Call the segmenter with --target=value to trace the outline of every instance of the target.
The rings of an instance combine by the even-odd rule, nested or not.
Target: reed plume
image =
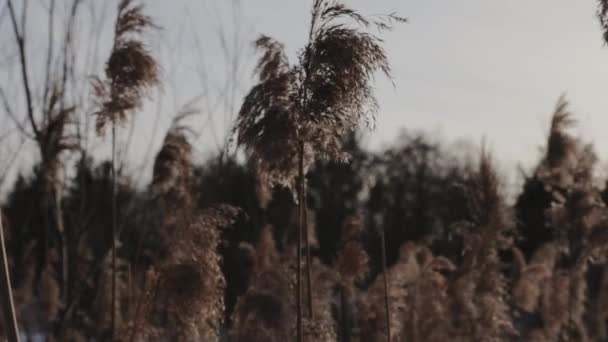
[[[567,234],[567,228],[558,222],[561,218],[556,217],[565,213],[563,209],[569,194],[577,188],[588,188],[593,182],[593,167],[595,159],[592,149],[575,137],[571,131],[576,122],[564,96],[560,96],[551,117],[550,126],[543,158],[537,166],[532,176],[527,177],[523,192],[519,196],[515,207],[517,215],[518,231],[523,238],[522,250],[529,258],[538,247],[555,239],[562,238]]]
[[[301,153],[306,167],[312,161],[315,154],[324,159],[343,160],[345,156],[341,148],[342,138],[345,133],[354,129],[360,121],[371,123],[378,108],[371,82],[378,69],[390,78],[391,73],[386,54],[379,38],[360,29],[373,26],[382,31],[392,29],[392,22],[402,22],[406,20],[393,14],[368,19],[337,1],[316,0],[313,6],[309,38],[308,42],[298,55],[298,63],[290,65],[283,45],[269,36],[261,36],[254,45],[262,54],[255,70],[259,81],[245,97],[234,129],[238,144],[245,146],[250,153],[259,159],[261,172],[268,174],[270,184],[280,184],[291,187],[296,177]]]
[[[549,229],[553,242],[542,245],[533,256],[532,261],[520,273],[514,288],[514,301],[521,308],[529,312],[537,309],[543,325],[538,327],[529,334],[528,338],[535,341],[566,340],[585,340],[589,339],[588,328],[583,318],[586,313],[588,265],[596,260],[602,260],[605,250],[600,246],[604,241],[607,212],[605,206],[593,184],[594,177],[593,173],[597,158],[591,144],[585,144],[568,131],[575,123],[566,100],[562,96],[558,102],[552,118],[545,158],[538,167],[534,176],[547,196],[548,202],[542,213],[543,222]],[[536,256],[539,252],[545,254],[542,259]]]
[[[379,71],[390,77],[390,69],[385,51],[379,38],[362,30],[371,26],[381,31],[390,30],[395,22],[404,22],[404,19],[393,14],[369,19],[338,1],[315,0],[313,4],[308,42],[298,55],[298,62],[290,66],[282,44],[266,36],[260,37],[254,45],[263,53],[256,67],[258,82],[244,99],[234,130],[239,145],[244,145],[258,163],[259,170],[268,174],[270,184],[281,184],[291,187],[296,183],[300,213],[300,230],[306,225],[305,180],[306,167],[316,158],[343,160],[347,158],[342,150],[342,138],[345,133],[356,128],[361,121],[371,122],[378,109],[371,82],[375,73]],[[298,340],[301,341],[300,264],[301,242],[299,237],[297,266]],[[309,243],[306,239],[307,279],[308,293],[311,293],[311,263]],[[308,312],[312,314],[312,297],[308,296]]]
[[[116,271],[116,253],[117,228],[116,183],[117,179],[115,158],[116,154],[116,126],[125,122],[132,113],[143,105],[143,98],[148,91],[159,83],[159,68],[156,61],[139,38],[143,32],[156,27],[151,18],[143,14],[143,5],[135,5],[135,0],[121,0],[118,6],[116,22],[114,28],[114,36],[112,49],[105,68],[105,79],[95,78],[92,83],[96,102],[96,130],[101,136],[109,123],[112,128],[112,259],[112,332],[116,330],[116,323],[115,310],[117,297]]]
[[[224,292],[226,284],[221,268],[221,256],[218,252],[222,230],[229,228],[240,214],[240,209],[226,205],[209,208],[198,214],[194,213],[191,219],[181,221],[184,225],[170,232],[169,254],[161,263],[159,268],[160,278],[160,298],[166,298],[166,307],[161,309],[166,311],[173,326],[169,331],[169,338],[180,340],[198,339],[206,341],[217,341],[224,316]]]
[[[165,202],[173,207],[177,207],[189,208],[191,204],[193,195],[191,190],[192,186],[192,146],[188,139],[188,134],[190,130],[182,121],[194,112],[183,110],[174,118],[171,126],[167,132],[164,139],[163,144],[155,159],[153,167],[153,179],[151,185],[151,189],[155,196],[162,198]]]
[[[603,40],[608,43],[608,1],[606,0],[598,0],[598,6],[597,13],[596,13],[603,32]]]
[[[390,268],[389,295],[391,306],[391,315],[390,319],[392,340],[423,341],[438,341],[445,340],[452,331],[449,313],[448,281],[444,275],[455,270],[455,265],[446,258],[439,256],[435,257],[427,247],[408,242],[401,247],[398,262]],[[368,291],[370,296],[365,301],[372,310],[359,309],[360,312],[376,312],[375,316],[368,313],[366,320],[373,322],[373,317],[383,317],[384,305],[381,305],[382,284],[379,276]],[[380,326],[372,325],[362,330],[368,334],[379,334],[384,332],[385,319],[379,320]],[[382,340],[386,340],[387,336],[382,336]],[[373,333],[370,328],[378,331]],[[368,339],[362,336],[362,340]]]
[[[523,255],[519,256],[520,264],[520,268],[517,272],[518,276],[514,283],[513,292],[513,298],[514,304],[526,311],[531,313],[536,311],[538,307],[543,285],[546,281],[552,277],[557,260],[561,253],[558,245],[553,243],[541,246],[535,253],[531,259],[530,263],[526,264]],[[518,251],[515,253],[522,253]]]
[[[592,329],[595,339],[600,340],[606,340],[608,337],[608,331],[607,327],[606,322],[608,322],[608,273],[605,266],[603,266],[599,288],[599,295],[597,299],[593,304],[592,314],[591,314],[593,318],[592,323]]]
[[[576,143],[575,139],[568,134],[567,129],[571,128],[575,123],[571,113],[568,109],[568,103],[565,97],[561,96],[558,100],[551,121],[550,130],[547,145],[546,158],[546,162],[550,168],[555,168],[568,163],[574,158]]]
[[[223,310],[223,304],[214,302],[217,296],[213,287],[217,285],[221,288],[223,280],[218,277],[215,263],[219,263],[219,257],[216,250],[220,234],[219,229],[230,222],[217,222],[220,226],[215,226],[214,220],[222,221],[221,214],[211,209],[206,213],[198,214],[193,202],[195,195],[192,189],[192,148],[187,135],[189,128],[182,122],[194,111],[182,110],[175,117],[165,137],[163,144],[154,161],[153,176],[150,188],[155,200],[162,204],[162,218],[160,234],[164,243],[156,256],[159,270],[151,273],[156,284],[142,294],[137,305],[147,307],[135,317],[131,334],[131,340],[147,336],[152,332],[160,330],[149,318],[143,319],[139,316],[153,316],[157,314],[166,316],[171,327],[165,335],[175,339],[185,339],[203,335],[208,339],[217,338],[216,326],[206,326],[197,319],[199,315],[212,315],[216,310],[203,306],[201,297],[209,296],[207,305],[216,305]],[[165,298],[167,307],[159,308],[157,303],[148,304],[145,302],[156,299],[149,297],[152,290]],[[212,324],[220,324],[222,316],[207,317]],[[208,268],[209,273],[205,273],[204,267]],[[187,305],[190,301],[194,305]]]
[[[275,240],[274,238],[272,226],[267,224],[262,229],[256,246],[256,250],[255,254],[257,258],[255,265],[255,269],[263,270],[272,268],[279,260],[279,253],[277,249]]]
[[[363,224],[363,218],[359,215],[351,215],[345,219],[342,226],[341,245],[336,258],[334,267],[337,269],[341,277],[343,286],[350,287],[355,287],[355,282],[364,280],[368,276],[369,270],[369,258],[361,241],[364,227]]]
[[[93,88],[97,106],[96,117],[96,129],[99,134],[103,134],[104,130],[108,124],[115,125],[125,123],[134,111],[141,108],[145,95],[159,83],[159,67],[155,59],[138,36],[149,30],[157,27],[149,16],[145,15],[143,5],[136,5],[134,0],[121,0],[118,6],[117,18],[114,29],[113,47],[105,68],[105,79],[97,78],[93,79]]]
[[[230,341],[238,342],[253,341],[282,341],[290,339],[290,328],[292,324],[292,315],[289,309],[292,302],[289,295],[289,282],[288,275],[283,270],[282,262],[280,258],[272,232],[272,226],[266,225],[261,231],[255,248],[248,244],[243,244],[242,249],[248,257],[254,264],[251,270],[249,285],[247,290],[238,300],[234,310],[232,319],[233,323],[230,334]]]
[[[340,279],[338,280],[340,295],[337,305],[338,338],[342,341],[351,341],[355,334],[357,312],[356,309],[356,303],[359,298],[359,292],[356,283],[364,280],[369,274],[369,257],[363,246],[362,240],[362,236],[364,229],[362,215],[352,215],[344,219],[342,226],[340,241],[340,246],[334,263],[334,267],[338,272]]]
[[[585,144],[579,139],[575,138],[569,130],[577,123],[568,107],[569,103],[563,95],[558,99],[551,121],[545,156],[543,160],[536,171],[536,176],[543,182],[545,190],[551,194],[553,203],[559,205],[565,203],[567,195],[576,188],[587,188],[591,186],[593,177],[592,171],[597,158],[591,145]]]
[[[313,292],[308,296],[312,297],[313,310],[315,310],[311,316],[307,317],[303,320],[303,337],[305,341],[324,341],[329,342],[338,340],[338,335],[339,327],[337,318],[334,313],[336,305],[335,290],[340,283],[339,277],[335,270],[325,265],[316,258],[315,262],[312,266],[312,284],[311,288]]]
[[[513,221],[508,212],[501,187],[500,178],[493,164],[491,155],[483,144],[481,151],[477,170],[473,172],[471,181],[466,190],[466,196],[470,218],[461,232],[463,241],[463,259],[457,275],[451,285],[450,291],[454,302],[454,307],[457,313],[454,327],[456,334],[477,340],[492,341],[502,341],[511,337],[515,334],[509,310],[509,284],[501,269],[503,267],[500,253],[513,248]]]

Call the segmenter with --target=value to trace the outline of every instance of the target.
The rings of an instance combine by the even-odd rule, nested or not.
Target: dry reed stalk
[[[170,319],[174,319],[177,325],[172,333],[185,337],[192,332],[191,338],[195,338],[194,334],[200,335],[200,339],[206,341],[219,341],[225,313],[224,297],[226,282],[221,268],[222,257],[218,250],[222,241],[222,231],[231,227],[242,213],[239,209],[226,205],[218,205],[198,213],[194,211],[178,213],[187,217],[183,220],[178,220],[175,226],[164,227],[171,235],[169,243],[169,253],[161,262],[160,272],[161,282],[161,292],[167,301],[161,310],[165,311]]]
[[[306,187],[306,181],[305,179],[301,181],[302,191],[302,202],[300,206],[302,207],[303,215],[302,225],[304,226],[305,245],[306,257],[307,283],[307,294],[309,319],[313,320],[314,316],[313,312],[312,279],[312,261],[310,251],[310,228],[308,222],[307,192]]]
[[[304,211],[305,169],[315,160],[315,154],[324,159],[344,161],[349,158],[342,150],[342,135],[356,128],[362,122],[371,123],[378,108],[372,85],[373,76],[378,70],[390,78],[390,68],[380,38],[363,31],[371,26],[381,31],[390,30],[395,22],[404,22],[404,19],[395,15],[375,16],[370,20],[338,1],[314,0],[308,42],[298,55],[298,63],[290,66],[283,45],[267,36],[260,37],[254,44],[263,54],[255,69],[259,80],[245,98],[233,131],[237,138],[237,144],[245,146],[257,164],[256,169],[266,174],[270,185],[296,186],[300,217],[298,227],[297,285],[298,341],[301,341],[301,244],[303,224],[306,219]],[[308,267],[307,282],[311,296],[311,260],[308,236],[305,241]],[[314,311],[312,307],[312,298],[308,299],[309,314]]]
[[[116,197],[117,187],[116,162],[115,164],[116,154],[116,127],[114,122],[112,122],[111,153],[111,175],[112,179],[111,186],[112,187],[111,192],[111,235],[112,271],[111,302],[112,313],[111,314],[111,325],[112,337],[116,330],[117,288],[117,246],[116,242],[117,238],[117,202]]]
[[[382,259],[383,277],[384,299],[385,309],[386,329],[387,341],[390,342],[391,340],[391,324],[390,319],[391,315],[390,310],[389,296],[388,275],[386,256],[386,249],[385,234],[382,228],[380,233],[381,237],[381,247]]]
[[[303,206],[304,198],[304,182],[301,180],[304,176],[304,155],[303,150],[304,146],[302,142],[300,148],[298,174],[298,180],[299,184],[298,189],[298,199],[299,203],[298,207],[299,211],[299,215],[297,231],[297,247],[296,270],[297,274],[296,279],[296,291],[297,331],[297,341],[301,342],[303,334],[302,329],[302,306],[301,269],[301,260],[302,230],[305,219],[304,204]],[[309,297],[311,297],[311,293],[309,291]],[[308,241],[308,237],[306,237],[306,241]]]
[[[96,129],[98,134],[102,134],[106,125],[111,123],[112,147],[112,187],[111,192],[112,214],[112,230],[111,234],[112,244],[112,307],[111,330],[113,335],[116,329],[117,272],[116,268],[117,248],[117,216],[116,189],[117,185],[116,162],[116,125],[125,121],[131,113],[142,106],[143,97],[148,90],[159,83],[157,63],[147,50],[142,42],[131,36],[141,34],[144,30],[156,27],[151,18],[143,14],[143,5],[134,5],[134,0],[121,0],[118,6],[118,10],[114,33],[113,47],[105,69],[106,80],[94,79],[93,85],[98,107]]]
[[[241,243],[239,247],[245,257],[252,265],[248,280],[248,289],[237,301],[232,317],[233,322],[229,336],[229,340],[234,342],[265,341],[288,341],[293,334],[291,327],[293,320],[289,303],[294,301],[289,299],[292,295],[289,286],[293,272],[288,271],[290,259],[280,259],[272,231],[272,226],[266,224],[260,233],[255,248],[247,243]]]
[[[9,271],[9,267],[5,244],[2,220],[2,214],[0,210],[0,256],[2,260],[0,260],[2,269],[0,272],[0,288],[2,292],[2,304],[5,327],[8,333],[8,338],[9,342],[19,342],[19,333],[13,298]]]

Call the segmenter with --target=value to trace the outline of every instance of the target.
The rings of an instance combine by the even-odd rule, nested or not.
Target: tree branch
[[[46,111],[51,109],[46,107],[48,107],[48,97],[51,86],[51,73],[53,56],[54,44],[53,40],[54,38],[54,24],[55,0],[51,0],[50,5],[49,11],[48,30],[48,44],[46,60],[45,80],[44,84],[43,101],[44,106]]]
[[[19,30],[16,18],[14,7],[11,0],[8,0],[8,6],[14,34],[19,51],[22,78],[23,82],[23,87],[25,92],[28,117],[36,138],[38,140],[41,136],[40,132],[35,121],[32,96],[29,81],[25,48],[25,42],[24,38],[25,34],[25,27],[23,26],[21,33]],[[22,25],[25,24],[26,16],[26,3],[24,3],[24,7],[22,15]]]
[[[5,161],[6,166],[0,171],[0,188],[1,190],[4,186],[8,178],[8,174],[10,170],[14,167],[16,161],[25,143],[25,140],[22,136],[19,143],[19,145],[15,150],[11,156]]]
[[[27,130],[24,125],[25,122],[21,123],[14,113],[11,107],[5,92],[1,87],[0,90],[0,100],[2,101],[2,105],[7,115],[13,122],[21,134],[30,139],[35,140],[35,137],[29,132]],[[28,121],[25,118],[24,121]]]

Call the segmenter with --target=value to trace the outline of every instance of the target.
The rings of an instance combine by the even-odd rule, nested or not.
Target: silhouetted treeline
[[[314,296],[320,307],[315,319],[328,320],[314,329],[329,329],[327,340],[382,340],[381,296],[378,283],[381,271],[379,229],[386,234],[394,339],[416,333],[419,340],[433,340],[438,331],[426,330],[424,321],[415,324],[407,315],[431,315],[431,322],[444,316],[443,337],[472,334],[496,334],[496,340],[513,340],[542,335],[551,341],[556,335],[570,341],[582,335],[600,341],[606,333],[598,301],[604,297],[603,228],[608,213],[592,178],[594,151],[572,138],[563,127],[556,125],[548,142],[547,154],[526,180],[513,208],[505,203],[503,188],[486,151],[477,162],[456,157],[451,148],[424,134],[404,132],[394,145],[374,153],[362,148],[357,134],[348,135],[345,145],[352,156],[351,163],[319,162],[309,171],[307,199],[312,230],[312,256],[317,267],[314,284],[326,288]],[[293,266],[295,203],[290,189],[278,188],[266,195],[259,188],[255,169],[221,153],[200,165],[180,164],[191,169],[169,176],[189,175],[166,189],[158,190],[161,167],[155,167],[155,179],[148,189],[135,189],[127,175],[118,179],[119,265],[121,326],[127,335],[137,326],[137,338],[169,338],[185,331],[177,323],[183,313],[171,311],[171,295],[161,296],[163,285],[185,297],[185,305],[192,306],[194,297],[206,303],[215,284],[204,271],[199,283],[170,259],[192,258],[196,253],[217,253],[221,282],[216,326],[205,328],[214,335],[248,340],[246,319],[262,320],[268,335],[289,334],[292,277],[282,272]],[[26,332],[90,338],[103,335],[109,325],[107,290],[111,243],[109,194],[111,175],[109,163],[94,164],[84,159],[63,192],[62,202],[71,274],[64,285],[56,245],[44,245],[44,215],[38,168],[18,177],[4,204],[5,226],[20,322]],[[193,221],[208,222],[209,229],[217,230],[217,246],[183,245],[178,235],[186,234],[186,242],[195,243],[187,228]],[[483,286],[473,273],[483,271],[500,280],[504,289]],[[483,310],[499,310],[505,326],[485,326]],[[177,284],[166,284],[166,269],[177,272]],[[490,294],[505,307],[486,302],[484,291],[499,291]],[[551,308],[557,296],[567,297],[564,308]],[[350,269],[356,273],[350,284],[340,275]],[[432,281],[411,293],[411,283]],[[585,283],[582,290],[574,286],[574,274]],[[430,255],[444,263],[435,271]],[[239,310],[253,311],[255,317],[243,318]],[[360,253],[365,256],[362,264],[351,265]],[[466,284],[471,298],[459,298]],[[348,232],[354,224],[360,232],[350,237]],[[188,256],[171,256],[193,247]],[[356,240],[361,251],[347,249]],[[343,251],[356,254],[341,260]],[[271,291],[264,295],[251,293],[255,291]],[[566,143],[554,137],[563,134]],[[271,286],[285,286],[279,291]]]

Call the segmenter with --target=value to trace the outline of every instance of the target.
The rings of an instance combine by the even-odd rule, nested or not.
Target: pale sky
[[[565,92],[579,121],[578,132],[594,142],[601,157],[608,155],[608,135],[603,133],[608,126],[608,98],[605,94],[608,77],[608,47],[603,44],[601,32],[595,14],[595,0],[347,0],[347,4],[365,14],[396,12],[410,21],[384,36],[386,49],[393,68],[395,88],[386,80],[378,78],[377,93],[381,107],[376,130],[370,133],[369,146],[375,149],[393,141],[401,129],[423,130],[438,134],[447,142],[464,138],[478,142],[484,137],[503,166],[514,170],[518,162],[529,168],[539,156],[538,147],[544,144],[551,112],[559,95]],[[253,62],[251,43],[259,34],[270,35],[283,42],[292,56],[305,43],[311,0],[241,0],[238,6],[227,0],[147,0],[148,11],[164,29],[151,37],[152,45],[162,61],[165,81],[158,127],[153,129],[158,95],[135,120],[134,139],[129,150],[129,160],[141,160],[148,149],[156,152],[172,113],[181,105],[198,95],[205,94],[197,104],[203,112],[194,125],[205,128],[196,144],[197,150],[203,154],[213,148],[230,125],[230,114],[235,112],[244,93],[253,80],[251,67]],[[0,27],[0,39],[6,44],[9,31],[5,21]],[[234,92],[224,92],[225,96],[218,96],[218,92],[234,83],[239,84]],[[220,31],[225,36],[226,54],[220,47]],[[102,37],[101,46],[107,45],[111,36],[108,32]],[[32,30],[44,34],[44,28],[31,25]],[[99,155],[106,153],[107,148],[99,147]],[[150,178],[147,170],[142,178]],[[112,9],[108,19],[114,19]]]

